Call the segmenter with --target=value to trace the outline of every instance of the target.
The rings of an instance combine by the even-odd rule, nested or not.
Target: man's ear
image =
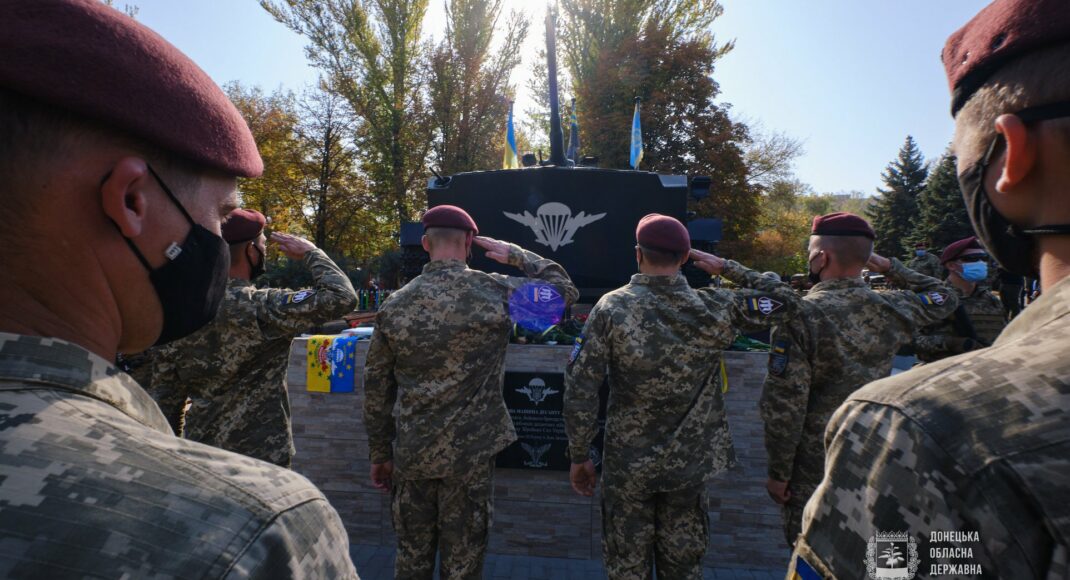
[[[124,237],[131,238],[138,237],[144,230],[148,204],[144,189],[151,178],[145,161],[135,157],[126,157],[119,160],[105,178],[99,189],[103,211],[118,227]]]
[[[1011,114],[1005,114],[998,117],[995,122],[995,129],[1004,137],[1006,148],[1002,156],[1003,162],[996,188],[1001,193],[1009,193],[1027,177],[1034,168],[1037,161],[1037,135],[1036,130],[1031,130],[1018,116]]]
[[[423,248],[426,252],[430,253],[431,249],[431,246],[428,239],[427,235],[423,235],[421,238],[421,244]]]

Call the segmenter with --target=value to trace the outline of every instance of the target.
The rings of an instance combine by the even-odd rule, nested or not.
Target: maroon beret
[[[822,216],[815,216],[812,223],[811,235],[832,236],[862,236],[875,240],[875,232],[866,220],[854,214],[846,212],[836,212]]]
[[[76,114],[133,136],[192,161],[236,176],[253,177],[261,174],[264,167],[251,132],[235,106],[209,76],[180,51],[146,26],[97,0],[0,0],[0,87],[32,99]]]
[[[229,213],[222,227],[222,236],[227,243],[232,244],[249,241],[258,237],[264,229],[266,224],[266,217],[258,211],[239,208]]]
[[[947,246],[942,253],[940,259],[941,263],[945,263],[957,259],[968,250],[973,249],[984,250],[983,246],[981,245],[976,237],[971,237],[957,241]]]
[[[639,221],[636,230],[636,238],[638,245],[644,248],[669,252],[682,255],[690,253],[691,247],[689,233],[686,227],[678,220],[669,216],[658,214],[648,214]]]
[[[915,244],[915,248],[927,248],[927,243],[923,242],[918,242]]]
[[[1065,0],[995,0],[949,38],[942,53],[942,57],[952,93],[952,116],[956,114],[976,91],[1002,66],[1018,56],[1053,45],[1070,41],[1070,3]]]
[[[424,215],[421,221],[425,229],[427,228],[438,227],[460,229],[473,232],[473,234],[478,234],[478,228],[476,224],[469,214],[464,210],[456,206],[450,205],[439,205],[428,210]]]

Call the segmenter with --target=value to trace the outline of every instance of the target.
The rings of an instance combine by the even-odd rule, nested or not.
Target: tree
[[[802,142],[781,132],[764,132],[759,124],[749,123],[749,130],[751,139],[745,146],[745,162],[747,166],[749,182],[767,192],[775,183],[792,180],[792,164],[804,151]]]
[[[550,98],[546,48],[540,48],[537,52],[532,64],[532,73],[527,82],[527,89],[533,97],[534,105],[524,111],[527,120],[521,121],[521,127],[528,141],[530,151],[542,150],[548,158],[550,147],[549,133],[550,129]],[[558,95],[560,120],[563,129],[568,127],[570,110],[563,88],[569,86],[567,71],[559,67]],[[582,127],[585,121],[581,111],[579,121]]]
[[[890,163],[881,175],[886,187],[879,190],[880,197],[875,205],[867,211],[877,235],[875,251],[880,254],[891,257],[904,257],[906,253],[906,242],[913,232],[917,216],[917,199],[925,187],[928,171],[921,153],[912,137],[908,135],[896,159]]]
[[[501,155],[501,142],[496,138],[508,112],[510,88],[508,83],[511,72],[520,64],[520,48],[527,34],[528,22],[520,13],[514,12],[504,26],[504,35],[492,54],[492,43],[502,15],[502,0],[448,0],[446,12],[446,36],[431,57],[430,93],[431,110],[435,131],[435,156],[441,171],[446,174],[475,170],[497,168]]]
[[[393,209],[395,230],[414,216],[431,146],[431,125],[426,92],[422,90],[425,48],[421,43],[421,26],[427,7],[427,0],[379,0],[367,3],[350,0],[261,0],[261,6],[278,21],[308,39],[307,55],[312,63],[326,73],[332,86],[348,101],[358,120],[356,145],[362,150],[361,166],[373,194],[390,203]]]
[[[955,157],[948,151],[939,160],[928,179],[924,189],[918,198],[918,218],[908,243],[924,242],[936,248],[941,248],[953,242],[974,235],[962,195],[957,175]]]
[[[749,263],[756,269],[791,274],[806,271],[807,247],[812,216],[812,201],[824,199],[809,195],[812,191],[809,186],[797,180],[779,180],[771,183],[763,197],[759,229],[754,242]]]

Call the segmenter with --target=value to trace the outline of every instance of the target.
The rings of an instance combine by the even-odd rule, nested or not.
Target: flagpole
[[[550,165],[561,167],[566,165],[564,153],[563,138],[559,110],[555,24],[552,9],[548,8],[546,19],[546,31],[548,75],[550,98]]]

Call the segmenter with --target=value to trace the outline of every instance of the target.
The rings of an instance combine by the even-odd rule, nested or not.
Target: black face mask
[[[976,234],[991,255],[1003,269],[1017,275],[1038,277],[1035,235],[1070,235],[1070,224],[1060,224],[1029,228],[1022,228],[1012,223],[999,213],[991,202],[984,187],[984,177],[995,152],[1002,139],[1001,135],[994,138],[987,151],[980,161],[961,175],[959,180],[968,214]],[[1065,117],[1070,117],[1070,101],[1024,109],[1014,114],[1026,124],[1039,121]]]
[[[250,265],[251,271],[250,275],[252,280],[254,280],[266,272],[266,266],[265,255],[255,243],[251,245],[260,257],[258,263],[254,264],[250,261]]]
[[[808,264],[808,280],[810,281],[811,285],[815,285],[821,282],[820,271],[815,272],[812,267],[812,259]]]
[[[229,266],[229,248],[223,239],[195,222],[183,206],[150,166],[150,171],[168,197],[182,213],[191,228],[181,246],[174,242],[164,251],[169,261],[159,268],[154,269],[133,242],[124,236],[126,242],[148,272],[163,311],[163,329],[155,345],[161,345],[191,334],[205,325],[214,318],[225,292]]]

